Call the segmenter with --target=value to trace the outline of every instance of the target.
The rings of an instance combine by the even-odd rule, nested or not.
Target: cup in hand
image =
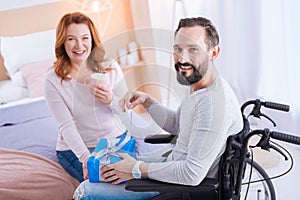
[[[85,81],[85,83],[89,89],[92,89],[96,87],[97,86],[99,86],[105,88],[110,89],[110,86],[108,81],[109,81],[108,75],[103,73],[92,73],[89,78],[88,77]]]

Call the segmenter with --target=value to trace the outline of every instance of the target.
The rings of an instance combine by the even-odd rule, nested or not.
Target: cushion
[[[0,104],[3,104],[18,100],[28,97],[29,95],[28,89],[20,86],[16,84],[12,81],[10,80],[6,80],[8,81],[4,81],[4,82],[0,87]]]
[[[19,68],[25,64],[44,60],[56,57],[54,52],[55,46],[55,30],[46,30],[48,31],[43,31],[30,34],[19,36],[11,36],[1,37],[1,43],[0,49],[4,60],[4,64],[7,70],[9,76],[11,76],[19,70]]]
[[[49,69],[53,66],[54,60],[55,59],[48,59],[50,60],[46,60],[38,62],[27,64],[21,67],[20,69],[27,84],[28,89],[29,93],[29,96],[33,98],[36,97],[42,96],[44,95],[43,86],[43,81],[46,74]]]
[[[27,84],[25,80],[21,71],[19,71],[17,72],[10,77],[10,78],[15,85],[26,88],[27,86]]]

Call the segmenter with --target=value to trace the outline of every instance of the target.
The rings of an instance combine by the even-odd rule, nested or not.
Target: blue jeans
[[[83,174],[82,164],[77,157],[72,151],[73,150],[67,150],[65,151],[57,151],[57,156],[59,164],[73,177],[77,179],[80,182],[84,181]]]
[[[113,185],[109,183],[102,182],[98,183],[92,183],[88,181],[90,180],[85,180],[87,181],[82,182],[77,188],[73,196],[74,200],[128,200],[143,200],[150,199],[155,196],[159,194],[159,192],[135,192],[126,190],[124,184],[114,185]]]
[[[72,177],[76,178],[79,182],[83,182],[84,180],[83,173],[82,164],[72,150],[68,150],[64,151],[57,151],[57,158],[59,163]],[[91,153],[94,149],[95,148],[93,148],[88,148]]]

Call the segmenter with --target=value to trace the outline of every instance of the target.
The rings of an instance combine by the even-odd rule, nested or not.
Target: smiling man
[[[138,161],[126,154],[119,154],[123,159],[122,161],[102,167],[101,171],[102,177],[108,183],[90,184],[87,182],[81,185],[81,190],[84,194],[82,199],[104,199],[109,192],[109,199],[140,199],[144,197],[148,194],[148,197],[158,195],[158,193],[141,193],[126,191],[121,183],[126,180],[144,178],[148,178],[170,183],[189,185],[198,185],[206,177],[216,177],[220,158],[225,149],[227,137],[240,131],[243,124],[238,102],[234,93],[229,85],[216,70],[214,63],[220,52],[219,41],[219,37],[217,32],[211,21],[205,18],[200,17],[196,18],[188,18],[180,20],[179,26],[175,32],[174,49],[174,60],[178,83],[189,86],[189,91],[179,107],[175,111],[163,106],[148,94],[136,91],[127,93],[120,103],[121,108],[125,111],[125,107],[131,109],[139,105],[143,105],[157,124],[169,133],[178,135],[177,141],[173,150],[165,162],[148,162]]]

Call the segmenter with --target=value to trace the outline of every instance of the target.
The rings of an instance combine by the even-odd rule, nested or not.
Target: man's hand
[[[136,91],[130,91],[132,92],[127,92],[127,93],[119,102],[119,104],[123,112],[127,111],[126,110],[125,108],[130,109],[132,109],[141,104],[142,106],[143,104],[144,108],[148,108],[153,102],[153,98],[147,94],[142,92]]]
[[[119,156],[124,159],[116,163],[103,166],[100,171],[101,175],[101,179],[105,180],[105,182],[110,182],[113,184],[119,184],[125,181],[130,180],[135,178],[132,175],[132,169],[137,161],[132,157],[128,154],[120,153]]]

